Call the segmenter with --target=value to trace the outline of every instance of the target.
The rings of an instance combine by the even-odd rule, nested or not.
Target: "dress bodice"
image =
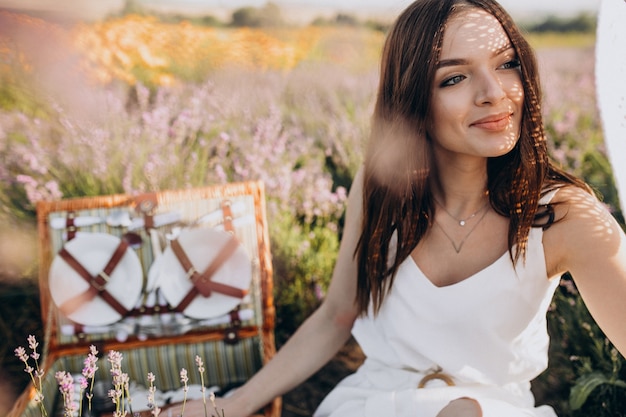
[[[547,276],[542,240],[543,232],[540,228],[532,228],[529,235],[526,257],[514,266],[508,252],[479,272],[451,286],[436,287],[421,270],[412,257],[408,257],[399,268],[393,285],[377,316],[370,315],[358,319],[353,328],[353,334],[368,358],[389,367],[423,372],[439,367],[459,381],[501,385],[513,382],[530,381],[547,367],[549,337],[547,332],[546,313],[559,280]]]

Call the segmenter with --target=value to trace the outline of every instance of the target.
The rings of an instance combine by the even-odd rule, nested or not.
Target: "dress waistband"
[[[493,383],[470,379],[448,371],[437,365],[434,365],[424,370],[418,370],[407,368],[395,368],[373,359],[367,358],[357,372],[363,374],[372,383],[382,389],[394,390],[415,388],[422,389],[449,387],[465,387],[470,388],[503,390],[515,396],[526,397],[530,392],[530,381],[509,382],[502,384]]]

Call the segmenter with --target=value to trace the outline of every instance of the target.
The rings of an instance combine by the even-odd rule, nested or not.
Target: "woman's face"
[[[499,22],[490,14],[478,8],[468,8],[451,17],[446,26],[432,89],[429,134],[433,140],[435,155],[468,155],[482,157],[492,157],[504,155],[514,147],[519,137],[524,95],[518,59],[509,39]]]

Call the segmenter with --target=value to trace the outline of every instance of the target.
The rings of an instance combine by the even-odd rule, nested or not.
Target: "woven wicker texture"
[[[205,385],[222,387],[235,386],[244,382],[274,355],[274,309],[272,295],[272,269],[266,220],[263,183],[247,182],[185,190],[166,191],[138,196],[117,195],[70,199],[38,203],[37,210],[40,266],[39,271],[42,319],[45,327],[44,368],[47,372],[44,383],[45,406],[49,410],[53,410],[57,389],[53,373],[59,370],[80,373],[90,344],[94,344],[103,355],[113,349],[124,355],[122,366],[131,379],[145,384],[147,373],[152,372],[156,378],[156,386],[163,391],[180,388],[179,373],[183,367],[189,371],[190,383],[199,383],[194,361],[196,354],[202,358],[206,368]],[[58,309],[50,295],[49,281],[50,265],[66,242],[78,233],[105,233],[122,238],[130,228],[110,221],[118,213],[128,213],[133,221],[132,232],[140,238],[141,245],[133,248],[141,263],[145,289],[150,269],[159,251],[163,250],[171,236],[189,228],[215,227],[224,229],[232,223],[232,233],[245,249],[252,263],[253,276],[249,292],[235,310],[249,313],[242,319],[230,313],[231,320],[215,324],[200,320],[187,320],[185,329],[142,334],[132,331],[120,337],[120,323],[135,323],[147,317],[160,319],[174,314],[167,305],[143,305],[140,298],[138,305],[117,323],[94,331],[71,321]],[[10,417],[40,415],[40,407],[31,400],[34,394],[32,387],[22,395],[11,413]],[[276,399],[265,409],[265,416],[280,416],[280,399]],[[101,358],[98,379],[110,378],[106,358]],[[224,218],[222,209],[226,203],[233,210],[231,218]],[[173,212],[175,220],[159,225],[159,219],[171,217]],[[238,341],[230,344],[225,338],[234,334]],[[91,224],[81,224],[78,219],[92,219]],[[162,239],[155,240],[150,224]]]

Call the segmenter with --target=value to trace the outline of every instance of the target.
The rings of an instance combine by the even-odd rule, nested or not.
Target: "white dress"
[[[531,228],[525,264],[522,260],[514,269],[508,252],[483,270],[456,284],[437,288],[424,274],[410,256],[400,265],[392,288],[375,319],[371,314],[356,320],[352,333],[366,356],[365,362],[357,371],[340,382],[323,401],[315,412],[314,417],[433,417],[454,398],[471,397],[480,403],[484,417],[557,417],[550,406],[535,407],[534,397],[530,390],[530,381],[547,368],[549,338],[547,331],[546,313],[559,282],[558,277],[549,278],[546,271],[541,228]],[[447,386],[442,380],[433,380],[423,388],[417,389],[420,379],[439,368],[453,378],[455,386]]]

